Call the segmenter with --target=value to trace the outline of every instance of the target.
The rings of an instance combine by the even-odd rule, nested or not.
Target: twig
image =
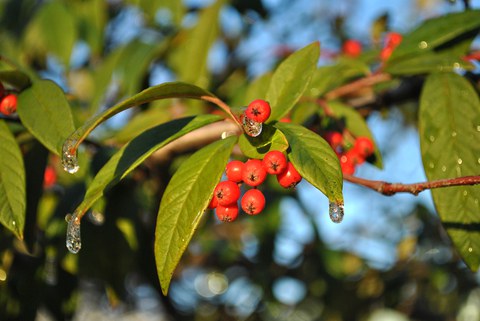
[[[344,175],[344,180],[369,188],[387,196],[391,196],[397,193],[410,193],[414,195],[418,195],[421,192],[428,189],[441,188],[453,186],[474,185],[480,184],[480,176],[469,176],[447,179],[442,179],[433,181],[408,184],[395,183],[391,183],[383,181],[371,180],[365,179],[350,175]]]
[[[391,75],[384,73],[376,73],[378,74],[373,74],[357,80],[340,87],[334,89],[324,95],[326,100],[331,100],[356,92],[363,88],[372,86],[378,83],[387,81],[391,79]]]

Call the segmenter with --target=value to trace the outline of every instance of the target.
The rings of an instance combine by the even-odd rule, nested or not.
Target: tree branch
[[[480,176],[467,176],[449,179],[443,179],[427,182],[422,182],[409,184],[391,183],[383,181],[371,180],[365,179],[350,175],[344,175],[345,180],[371,189],[386,196],[391,196],[397,193],[410,193],[414,195],[418,195],[421,192],[428,189],[441,188],[454,186],[473,185],[480,184]]]
[[[390,80],[391,76],[385,73],[379,73],[377,74],[373,74],[336,88],[325,94],[324,96],[326,100],[331,100],[354,93],[366,87],[370,87],[378,83],[384,82]]]

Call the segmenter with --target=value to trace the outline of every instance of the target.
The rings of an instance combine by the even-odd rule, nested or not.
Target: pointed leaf
[[[26,199],[26,188],[24,163],[20,149],[13,135],[4,121],[0,119],[0,211],[0,223],[15,234],[18,238],[22,239],[25,221]]]
[[[63,143],[68,136],[75,128],[73,122],[73,118],[70,107],[62,90],[53,82],[49,80],[41,80],[33,82],[32,86],[21,92],[18,98],[18,105],[17,112],[24,126],[46,147],[55,154],[60,155]]]
[[[471,84],[465,78],[453,73],[439,73],[430,75],[427,79],[421,95],[419,119],[420,140],[423,163],[428,180],[432,180],[452,178],[480,174],[480,102],[477,94]],[[432,194],[435,206],[444,226],[458,251],[470,269],[476,271],[480,263],[480,186],[463,186],[433,189]]]
[[[279,120],[289,112],[300,98],[308,86],[318,61],[320,53],[319,42],[315,42],[295,52],[286,59],[278,66],[273,75],[266,96],[266,100],[270,103],[272,110],[269,120]]]
[[[201,149],[195,153],[183,163],[173,176],[165,191],[161,201],[157,221],[155,237],[155,254],[157,270],[162,290],[166,296],[174,270],[191,239],[208,204],[214,189],[221,177],[232,150],[237,140],[237,136],[232,136],[225,139],[217,141]]]
[[[328,143],[318,135],[302,126],[294,124],[277,122],[274,126],[282,131],[287,138],[290,148],[289,159],[293,164],[301,176],[327,196],[330,201],[338,203],[343,203],[343,195],[342,191],[343,185],[343,178],[338,158]]]
[[[288,142],[284,134],[279,130],[274,127],[267,124],[263,124],[262,132],[259,136],[255,137],[251,137],[245,134],[242,134],[239,139],[239,145],[244,156],[249,158],[262,159],[267,152],[271,150],[286,151],[288,147]]]
[[[154,152],[176,139],[198,128],[219,120],[220,116],[210,115],[202,115],[202,116],[182,118],[148,129],[124,146],[109,159],[107,163],[103,166],[93,179],[87,190],[85,197],[80,205],[76,209],[75,213],[85,213],[97,201],[102,197],[106,189],[111,187],[122,179]]]

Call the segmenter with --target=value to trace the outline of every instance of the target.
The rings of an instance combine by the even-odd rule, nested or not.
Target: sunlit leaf
[[[480,103],[478,95],[468,81],[455,73],[439,73],[428,76],[421,95],[419,120],[420,140],[423,164],[428,180],[445,179],[480,174],[480,150],[479,146],[480,138]],[[444,226],[461,256],[472,270],[476,271],[480,263],[480,186],[463,186],[433,189],[432,193],[435,206]]]
[[[4,121],[0,119],[0,211],[0,223],[15,234],[18,238],[22,239],[25,221],[26,199],[26,188],[24,163],[20,149],[13,135]]]
[[[394,75],[413,75],[444,71],[452,71],[460,69],[458,68],[467,69],[472,69],[473,67],[470,63],[461,59],[461,57],[450,54],[449,53],[445,54],[430,52],[420,54],[409,58],[400,60],[386,66],[385,71]]]
[[[225,139],[217,141],[199,150],[187,159],[174,174],[165,191],[161,201],[157,219],[155,238],[155,254],[157,270],[162,290],[166,296],[173,273],[181,257],[188,245],[210,200],[214,188],[219,181],[221,177],[232,150],[237,140],[237,136],[232,136]]]
[[[288,147],[288,143],[286,138],[284,134],[279,130],[265,123],[263,126],[262,132],[259,136],[255,137],[251,137],[245,134],[241,135],[239,139],[239,145],[245,157],[251,158],[262,159],[267,152],[271,150],[286,151]]]

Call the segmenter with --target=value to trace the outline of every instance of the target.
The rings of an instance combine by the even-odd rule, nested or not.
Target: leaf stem
[[[428,189],[441,188],[454,186],[475,185],[480,184],[480,176],[469,176],[447,179],[443,179],[431,181],[408,184],[384,182],[386,181],[370,180],[350,175],[344,175],[345,180],[371,189],[386,196],[391,196],[397,193],[409,193],[414,195],[418,195],[421,192]]]

